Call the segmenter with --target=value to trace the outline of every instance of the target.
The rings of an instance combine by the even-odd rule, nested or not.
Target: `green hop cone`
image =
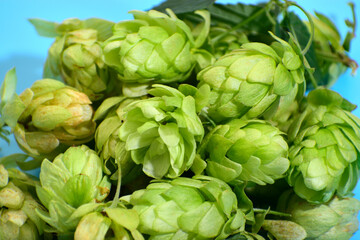
[[[227,184],[218,179],[202,176],[197,176],[192,179],[180,177],[173,180],[159,180],[152,183],[144,189],[136,191],[128,198],[134,209],[139,213],[140,219],[138,230],[143,234],[149,235],[151,239],[205,239],[224,239],[228,236],[244,230],[245,222],[246,221],[244,213],[238,209],[236,195]]]
[[[34,240],[38,240],[43,233],[45,224],[37,215],[35,209],[43,209],[40,203],[32,195],[30,190],[34,190],[34,186],[35,182],[28,176],[24,173],[16,169],[5,169],[3,165],[0,165],[0,175],[1,179],[0,186],[0,239],[5,240],[21,240],[25,239]]]
[[[211,176],[218,178],[226,182],[233,183],[240,181],[251,181],[260,185],[273,184],[275,180],[283,177],[289,167],[288,152],[288,146],[280,130],[266,122],[261,120],[246,120],[235,119],[226,124],[215,127],[205,138],[198,151],[200,157],[206,161],[206,173]]]
[[[291,191],[288,191],[282,194],[278,203],[278,210],[292,214],[290,220],[302,226],[306,231],[307,235],[306,239],[323,240],[349,240],[357,230],[359,225],[359,220],[356,218],[360,209],[360,201],[354,198],[344,198],[342,199],[335,197],[325,204],[312,204],[300,198]]]
[[[25,152],[34,157],[44,157],[52,159],[71,145],[78,145],[90,141],[93,137],[95,130],[95,122],[92,121],[93,111],[90,100],[85,94],[65,85],[61,82],[51,79],[43,79],[37,81],[20,95],[21,100],[26,107],[20,116],[14,132],[15,138],[19,145]]]
[[[39,198],[48,211],[37,211],[38,215],[58,232],[64,234],[74,231],[80,219],[78,218],[70,218],[76,209],[85,204],[99,202],[103,201],[110,192],[110,184],[106,176],[103,176],[102,167],[102,162],[95,152],[84,145],[76,147],[71,147],[62,154],[58,155],[52,163],[46,159],[42,162],[40,174],[40,178],[41,186],[37,186],[36,191]]]
[[[88,19],[83,21],[73,18],[66,20],[60,24],[54,23],[44,30],[48,31],[51,29],[56,33],[56,37],[55,41],[49,49],[48,53],[48,57],[45,64],[44,73],[43,77],[61,79],[68,85],[73,87],[84,93],[89,97],[91,101],[95,101],[100,100],[114,91],[114,87],[116,76],[104,62],[101,43],[111,35],[111,29],[114,23],[101,19]],[[38,31],[45,25],[43,20],[32,19],[31,21]],[[45,33],[39,32],[40,35],[47,36]]]
[[[121,140],[126,142],[125,149],[131,152],[132,160],[137,164],[142,164],[144,173],[153,178],[160,178],[164,177],[175,178],[179,176],[191,167],[195,158],[196,146],[196,141],[201,141],[204,134],[203,126],[196,112],[195,99],[191,96],[186,96],[176,89],[163,85],[158,84],[148,91],[154,97],[136,101],[129,105],[125,108],[124,123],[120,126],[119,135]]]
[[[278,42],[270,46],[263,43],[252,42],[243,44],[240,49],[231,52],[221,57],[212,65],[202,70],[197,76],[199,83],[199,87],[208,85],[210,90],[210,99],[208,105],[205,109],[208,115],[216,122],[222,122],[228,119],[244,117],[249,119],[258,117],[267,112],[271,112],[278,107],[280,98],[291,94],[294,88],[299,89],[304,88],[304,66],[300,51],[294,44],[290,44],[277,37],[272,35]]]
[[[295,120],[290,127],[288,134],[289,141],[292,143],[289,152],[290,166],[287,181],[293,187],[296,194],[310,202],[321,203],[329,201],[335,193],[339,196],[343,197],[351,195],[352,190],[354,189],[359,177],[360,125],[360,120],[350,112],[355,106],[344,99],[337,93],[328,89],[318,89],[312,91],[308,94],[306,106],[301,114],[298,114]]]
[[[141,166],[136,164],[132,161],[130,152],[125,150],[125,142],[120,140],[119,131],[124,119],[123,115],[125,114],[124,110],[126,106],[141,98],[132,99],[124,97],[112,97],[104,100],[97,110],[94,115],[94,120],[102,119],[96,130],[95,137],[96,149],[104,163],[103,172],[111,176],[110,179],[115,181],[118,177],[118,167],[121,167],[122,184],[125,184],[138,176],[141,171]]]
[[[195,12],[206,20],[203,27],[196,39],[194,37],[189,26],[179,19],[176,16],[169,8],[167,11],[169,15],[153,10],[147,12],[137,11],[131,11],[135,19],[116,23],[113,29],[113,36],[105,41],[103,49],[106,64],[116,69],[119,75],[120,80],[130,83],[160,83],[181,82],[188,78],[196,64],[197,52],[198,48],[202,45],[205,40],[209,30],[210,21],[209,12],[200,10]]]

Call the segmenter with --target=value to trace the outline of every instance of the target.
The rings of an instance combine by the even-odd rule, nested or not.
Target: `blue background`
[[[59,1],[39,0],[0,0],[0,79],[3,79],[7,71],[12,67],[16,67],[18,80],[17,93],[21,93],[26,88],[30,87],[35,80],[41,79],[43,65],[47,55],[47,51],[54,39],[38,36],[35,30],[27,20],[30,18],[39,18],[50,21],[61,22],[67,18],[75,17],[81,19],[93,17],[101,18],[116,22],[127,19],[132,19],[131,15],[126,13],[130,10],[136,9],[141,10],[147,10],[160,3],[162,0],[131,0],[133,1],[113,0],[94,1],[90,0],[63,0]],[[351,12],[345,0],[300,0],[297,2],[311,14],[315,10],[324,14],[331,18],[338,27],[343,38],[344,38],[347,30],[344,20],[351,17]],[[353,103],[360,106],[360,79],[359,75],[352,76],[350,71],[347,71],[332,88]],[[10,146],[4,141],[0,139],[0,156],[4,156],[14,153],[21,152],[17,146],[15,141],[12,136]],[[351,46],[350,57],[360,63],[360,36],[353,41]],[[360,200],[360,183],[355,190],[355,197]],[[235,0],[221,0],[217,3],[235,3]],[[352,112],[360,118],[360,107]],[[358,4],[356,11],[358,17],[360,17],[360,4]],[[360,233],[358,233],[351,239],[360,239]],[[259,1],[239,1],[246,3],[255,3]],[[360,30],[359,28],[360,22],[358,22],[357,29],[358,35]],[[298,13],[303,18],[305,18],[304,14]],[[294,7],[293,10],[299,12]]]

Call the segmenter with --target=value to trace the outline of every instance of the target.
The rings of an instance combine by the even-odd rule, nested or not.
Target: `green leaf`
[[[2,85],[1,86],[0,92],[1,96],[1,102],[0,106],[2,107],[5,103],[11,99],[14,94],[16,90],[16,86],[17,82],[16,72],[15,68],[11,68],[6,74]]]
[[[15,129],[18,120],[25,109],[26,107],[25,105],[16,93],[15,93],[9,101],[1,110],[1,116],[3,121],[13,130]]]
[[[24,162],[29,156],[25,154],[17,153],[15,154],[13,154],[6,156],[0,158],[0,164],[4,165],[6,168],[10,168],[17,167],[17,162]]]
[[[204,9],[208,7],[216,1],[214,0],[195,0],[197,1],[191,0],[184,0],[180,1],[176,0],[166,0],[166,1],[157,6],[156,5],[153,9],[158,11],[165,12],[166,9],[169,8],[176,14],[182,13],[193,12],[197,10]]]
[[[36,18],[32,18],[28,20],[35,28],[37,32],[40,36],[54,38],[61,35],[56,31],[56,29],[59,24],[52,22]]]
[[[32,170],[40,167],[42,162],[42,159],[31,159],[27,161],[17,161],[16,163],[21,170],[26,171]]]

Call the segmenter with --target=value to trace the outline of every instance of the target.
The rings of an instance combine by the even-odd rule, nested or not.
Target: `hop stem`
[[[120,160],[117,160],[118,170],[118,177],[117,188],[115,194],[114,199],[110,207],[111,208],[115,208],[117,206],[119,199],[120,195],[121,183],[121,176],[122,178],[121,169]]]

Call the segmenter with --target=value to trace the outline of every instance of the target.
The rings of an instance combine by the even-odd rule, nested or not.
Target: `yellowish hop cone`
[[[25,109],[20,116],[14,132],[16,140],[21,148],[30,155],[36,157],[43,156],[52,159],[59,153],[64,151],[68,146],[81,144],[90,141],[93,137],[95,130],[95,123],[92,119],[93,111],[90,100],[87,95],[71,87],[65,85],[61,82],[53,79],[43,79],[35,82],[31,87],[27,89],[19,96],[21,100],[25,105]]]

